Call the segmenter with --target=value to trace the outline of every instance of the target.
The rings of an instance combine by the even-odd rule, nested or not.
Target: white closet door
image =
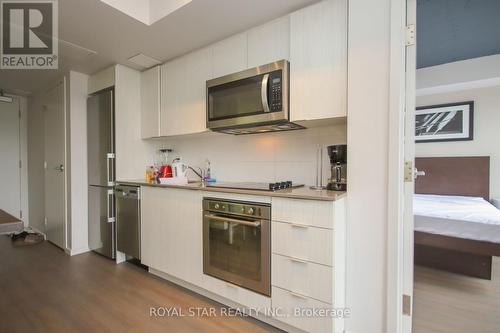
[[[20,141],[20,134],[19,102],[17,98],[11,103],[0,101],[0,187],[3,191],[0,191],[0,209],[20,219]]]

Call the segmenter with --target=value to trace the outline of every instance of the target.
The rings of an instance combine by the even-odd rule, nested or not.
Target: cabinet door
[[[156,66],[141,73],[141,135],[143,139],[161,136],[160,135],[160,72],[161,66]]]
[[[213,77],[215,78],[241,71],[247,69],[247,33],[245,32],[228,38],[212,45],[212,59]]]
[[[166,254],[170,252],[167,246],[171,245],[165,240],[166,219],[164,215],[165,211],[163,203],[167,198],[165,197],[166,191],[150,187],[141,187],[141,260],[143,264],[161,271],[165,271],[169,264]]]
[[[346,116],[347,76],[347,9],[346,0],[325,0],[291,14],[290,21],[290,70],[291,74],[290,91],[290,108],[292,121],[321,119]]]
[[[161,122],[161,129],[160,127],[161,136],[167,136],[178,131],[177,129],[182,118],[183,110],[182,100],[183,100],[186,93],[185,76],[185,58],[181,57],[168,62],[162,65],[161,72],[161,80],[162,84],[161,95],[161,114],[160,118]]]
[[[169,243],[170,252],[164,255],[169,258],[170,265],[165,272],[180,279],[196,285],[200,285],[202,278],[202,199],[201,192],[182,189],[163,189],[166,193],[166,200],[161,203],[165,206],[165,223],[167,226],[165,231],[164,240]]]
[[[193,52],[186,55],[184,61],[185,69],[184,73],[185,91],[182,101],[182,114],[178,115],[177,120],[168,135],[174,135],[198,133],[206,131],[206,81],[212,77],[212,69],[210,56],[212,51],[208,48],[204,48]]]
[[[163,272],[194,284],[200,285],[202,277],[202,204],[201,193],[197,191],[159,188],[143,187],[141,203],[142,215],[142,235],[141,240],[142,262],[146,265]]]
[[[251,68],[284,59],[288,60],[290,52],[290,19],[288,14],[286,16],[249,30],[248,35],[248,68]]]

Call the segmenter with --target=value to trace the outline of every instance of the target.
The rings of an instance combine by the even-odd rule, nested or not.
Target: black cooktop
[[[249,190],[270,191],[275,191],[283,189],[303,187],[305,184],[295,184],[290,181],[284,181],[282,182],[269,183],[259,182],[221,182],[209,183],[205,186],[209,187],[222,188],[245,189]]]

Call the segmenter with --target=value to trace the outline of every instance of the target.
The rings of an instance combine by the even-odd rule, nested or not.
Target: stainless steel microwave
[[[295,124],[289,123],[289,61],[281,60],[272,63],[207,81],[207,129],[233,134],[245,134],[273,130],[284,130],[295,129]]]

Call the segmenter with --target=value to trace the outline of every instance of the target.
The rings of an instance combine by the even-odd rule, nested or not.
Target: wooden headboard
[[[480,156],[478,157],[421,157],[415,159],[416,168],[420,171],[425,171],[426,176],[418,177],[415,183],[415,193],[422,194],[460,195],[482,197],[486,200],[489,200],[489,186],[490,156]]]

